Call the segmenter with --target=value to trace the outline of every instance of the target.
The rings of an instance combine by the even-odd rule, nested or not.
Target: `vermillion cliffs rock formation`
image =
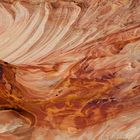
[[[0,140],[93,140],[140,140],[140,0],[10,0],[0,0]]]

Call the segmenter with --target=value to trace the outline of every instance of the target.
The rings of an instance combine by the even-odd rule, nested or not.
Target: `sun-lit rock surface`
[[[79,140],[140,140],[140,0],[45,0],[0,0],[0,140]]]

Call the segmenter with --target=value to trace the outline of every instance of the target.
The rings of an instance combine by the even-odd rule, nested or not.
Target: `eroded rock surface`
[[[110,140],[140,140],[140,2],[137,0],[72,0],[17,0],[1,0],[0,3],[0,140],[25,140]]]

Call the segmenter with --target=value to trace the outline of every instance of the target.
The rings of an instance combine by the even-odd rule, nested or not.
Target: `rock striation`
[[[0,140],[10,140],[73,140],[140,140],[140,0],[46,0],[0,0]]]

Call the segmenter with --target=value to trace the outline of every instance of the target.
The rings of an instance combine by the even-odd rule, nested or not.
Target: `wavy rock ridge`
[[[0,2],[0,96],[0,139],[5,140],[9,139],[18,140],[67,140],[132,140],[140,140],[140,134],[140,79],[140,4],[138,0],[117,0],[113,1],[101,0],[65,0],[61,1],[57,0],[52,1],[22,0],[13,1],[5,0]]]

